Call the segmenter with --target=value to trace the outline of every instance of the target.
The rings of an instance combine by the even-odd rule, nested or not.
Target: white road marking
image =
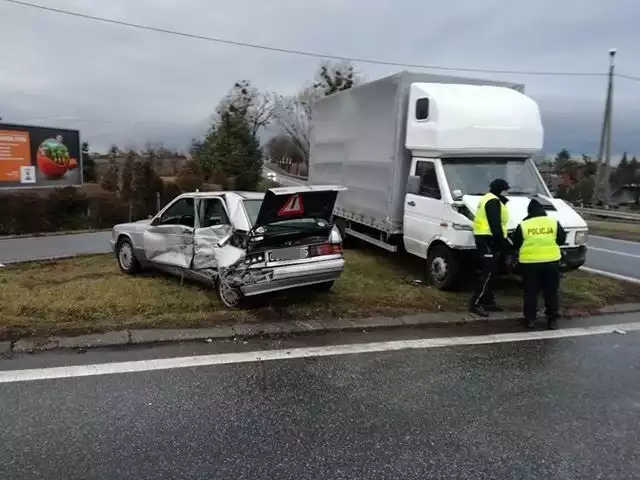
[[[589,235],[589,238],[593,238],[606,241],[610,241],[622,243],[631,244],[640,247],[640,242],[637,242],[609,237],[605,237],[593,235]]]
[[[640,331],[640,322],[600,326],[489,335],[422,339],[315,347],[233,353],[110,363],[22,370],[0,371],[0,383],[10,383],[115,374],[131,373],[173,369],[291,359],[355,354],[470,345],[477,345],[586,336],[593,335],[612,334],[615,330]]]
[[[607,277],[612,278],[618,280],[629,282],[637,284],[640,284],[640,278],[630,277],[614,273],[583,266],[584,267],[580,267],[580,270],[590,273]]]
[[[607,249],[596,247],[589,247],[589,250],[604,252],[617,255],[625,256],[633,258],[637,258],[640,259],[640,255],[623,252]]]

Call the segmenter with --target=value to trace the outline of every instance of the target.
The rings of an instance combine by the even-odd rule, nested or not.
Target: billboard
[[[66,129],[31,126],[0,123],[0,188],[48,187],[82,185],[82,166],[79,131]]]

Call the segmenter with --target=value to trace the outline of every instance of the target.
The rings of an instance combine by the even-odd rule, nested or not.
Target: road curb
[[[70,231],[50,232],[36,233],[28,234],[24,234],[6,235],[0,236],[0,241],[4,240],[19,239],[28,238],[51,237],[58,236],[75,235],[95,233],[99,233],[110,232],[112,229],[88,229],[84,230],[74,230]]]
[[[61,349],[85,349],[137,345],[171,343],[190,341],[210,341],[224,339],[245,339],[269,336],[274,337],[301,334],[381,330],[408,327],[433,328],[483,322],[496,323],[521,320],[521,313],[509,312],[492,315],[488,320],[462,311],[407,315],[396,317],[387,317],[383,316],[353,319],[333,319],[303,320],[286,322],[252,323],[193,329],[156,329],[119,331],[70,337],[26,338],[13,342],[0,342],[0,355],[20,354]],[[590,311],[578,310],[570,310],[564,313],[563,318],[569,318],[640,312],[640,304],[621,304]]]
[[[110,255],[114,252],[108,251],[109,252],[97,253],[84,253],[72,255],[61,255],[42,258],[38,258],[26,260],[12,261],[2,264],[0,264],[0,267],[6,267],[25,264],[32,263],[41,263],[52,262],[71,259],[105,255]]]

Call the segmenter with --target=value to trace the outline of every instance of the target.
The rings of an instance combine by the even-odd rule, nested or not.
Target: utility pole
[[[609,64],[608,83],[606,101],[597,162],[596,181],[593,196],[595,201],[602,200],[605,207],[608,207],[610,195],[610,173],[611,151],[611,135],[613,104],[613,79],[615,75],[615,67],[614,60],[617,52],[616,48],[609,50]]]

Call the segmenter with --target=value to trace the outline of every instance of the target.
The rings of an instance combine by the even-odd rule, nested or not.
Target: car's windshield
[[[511,187],[509,191],[509,195],[548,195],[547,190],[537,174],[533,163],[530,159],[518,158],[454,158],[449,159],[442,159],[443,168],[451,191],[460,190],[463,195],[480,195],[486,193],[492,180],[499,178],[505,179]]]
[[[252,199],[250,200],[244,200],[243,202],[250,221],[252,227],[254,225],[257,219],[263,199]]]

